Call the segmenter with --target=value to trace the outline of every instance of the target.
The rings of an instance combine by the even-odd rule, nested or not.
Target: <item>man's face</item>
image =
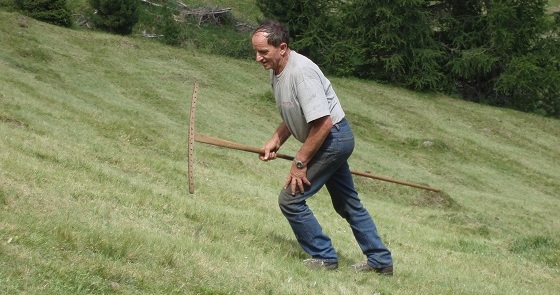
[[[253,35],[252,40],[252,44],[254,49],[256,53],[256,61],[262,64],[267,71],[271,69],[278,73],[280,69],[280,62],[287,46],[284,42],[279,47],[275,47],[269,44],[268,43],[267,33],[262,32],[258,32]]]

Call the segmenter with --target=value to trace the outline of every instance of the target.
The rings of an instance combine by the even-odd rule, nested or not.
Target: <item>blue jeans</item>
[[[305,194],[297,193],[295,196],[291,195],[291,188],[283,189],[278,198],[280,209],[288,221],[300,245],[311,257],[324,260],[326,262],[338,262],[338,257],[329,237],[325,234],[310,208],[306,205],[306,200],[314,195],[325,185],[331,197],[333,206],[337,213],[348,222],[362,251],[366,255],[368,264],[376,268],[393,265],[391,253],[383,243],[380,238],[373,220],[362,204],[355,189],[354,184],[347,160],[353,152],[354,146],[354,137],[348,121],[344,120],[334,125],[320,149],[308,164],[307,176],[312,186],[305,186]]]

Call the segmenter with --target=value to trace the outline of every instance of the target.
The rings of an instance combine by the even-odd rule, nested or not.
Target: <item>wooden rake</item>
[[[264,154],[264,150],[259,148],[222,139],[208,136],[195,132],[195,114],[198,92],[198,83],[195,81],[191,105],[190,114],[188,140],[188,169],[189,191],[192,195],[194,192],[194,146],[195,142],[199,142],[216,146],[222,147],[260,154]],[[441,190],[431,187],[395,179],[387,177],[364,172],[350,170],[352,174],[369,178],[398,184],[431,191],[436,192],[440,192]],[[277,152],[276,157],[287,160],[293,161],[294,157]]]

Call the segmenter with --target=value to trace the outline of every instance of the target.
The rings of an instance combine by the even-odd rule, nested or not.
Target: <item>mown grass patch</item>
[[[521,237],[514,240],[509,249],[513,254],[520,255],[528,259],[536,262],[543,263],[549,267],[556,268],[560,266],[560,244],[554,237],[538,235]]]

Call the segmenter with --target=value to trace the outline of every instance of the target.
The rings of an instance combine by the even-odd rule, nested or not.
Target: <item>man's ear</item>
[[[288,47],[286,43],[281,43],[279,47],[280,47],[280,51],[281,55],[284,55],[286,52]]]

